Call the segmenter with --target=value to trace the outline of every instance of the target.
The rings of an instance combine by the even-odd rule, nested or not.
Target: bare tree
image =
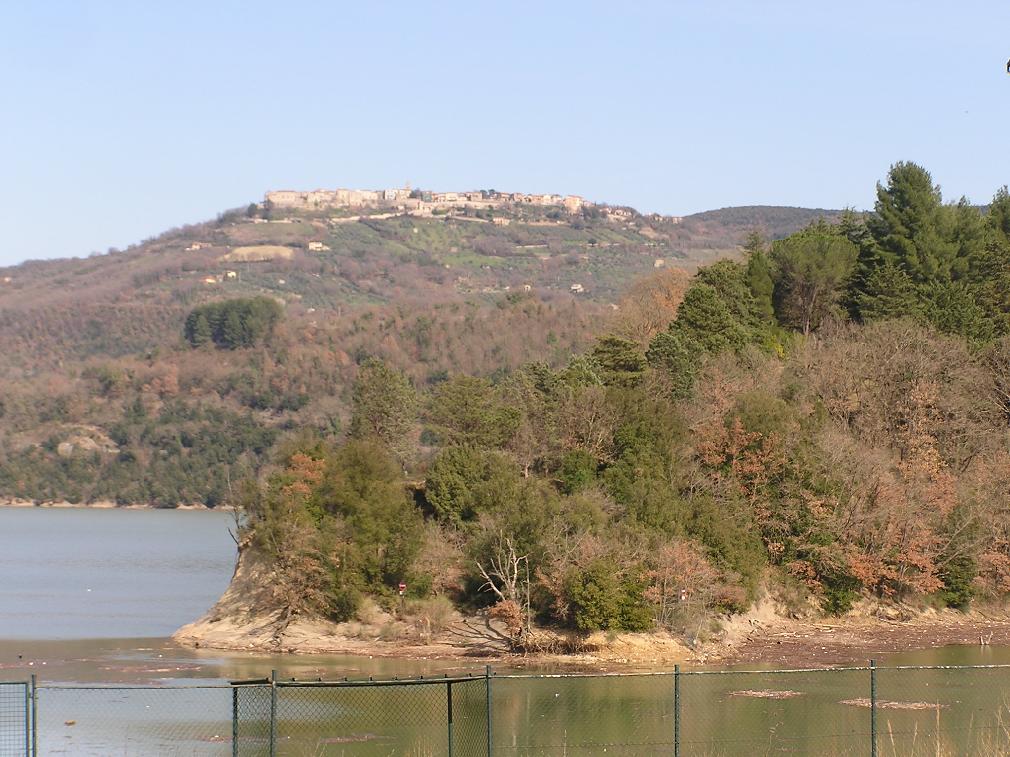
[[[515,646],[522,646],[531,634],[530,576],[528,555],[519,555],[511,538],[499,531],[495,546],[486,567],[478,561],[477,567],[485,581],[479,590],[493,592],[498,598],[498,602],[492,610],[492,616],[505,622]]]

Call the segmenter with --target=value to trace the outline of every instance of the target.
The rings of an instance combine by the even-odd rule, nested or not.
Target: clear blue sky
[[[13,2],[0,2],[0,81],[4,103],[0,118],[0,264],[41,257],[80,255],[128,243],[260,198],[270,188],[422,186],[435,189],[492,188],[569,193],[675,215],[742,203],[870,207],[875,183],[895,160],[910,159],[927,166],[948,197],[984,202],[1010,178],[1010,2],[912,0],[887,2],[582,2],[558,3],[296,2]]]

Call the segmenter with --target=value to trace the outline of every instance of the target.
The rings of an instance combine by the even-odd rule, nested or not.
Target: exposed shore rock
[[[1010,646],[1010,614],[1004,608],[961,612],[863,600],[848,616],[791,618],[785,609],[766,596],[747,613],[722,619],[720,630],[708,639],[691,645],[668,633],[580,635],[541,628],[535,631],[538,652],[519,654],[512,652],[504,627],[482,615],[464,616],[454,611],[436,630],[425,626],[423,617],[398,617],[366,604],[360,621],[338,623],[298,617],[283,625],[278,611],[270,611],[269,567],[243,548],[229,589],[204,617],[178,630],[172,638],[183,645],[227,650],[301,654],[339,654],[427,659],[505,661],[514,666],[545,666],[587,669],[668,668],[677,663],[717,665],[757,663],[790,668],[865,663],[868,659],[896,653],[959,644],[988,644]]]

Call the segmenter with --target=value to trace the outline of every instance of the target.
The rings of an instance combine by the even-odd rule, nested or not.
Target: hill
[[[693,268],[701,261],[734,254],[748,227],[733,208],[681,219],[639,215],[630,209],[589,207],[574,215],[551,208],[510,206],[488,214],[462,207],[431,218],[389,213],[380,208],[350,216],[346,211],[276,209],[265,203],[206,222],[175,229],[124,250],[82,259],[34,261],[0,270],[0,346],[5,393],[0,402],[0,498],[171,504],[221,501],[231,481],[258,469],[274,441],[295,426],[337,431],[346,424],[350,382],[363,358],[378,355],[423,387],[458,372],[490,376],[534,360],[560,366],[606,327],[626,286],[660,266]],[[182,340],[184,319],[195,308],[215,301],[264,295],[284,305],[284,318],[267,346],[223,352],[190,349]],[[745,217],[772,237],[788,233],[829,211],[749,208]]]
[[[745,260],[720,260],[687,276],[663,270],[634,285],[585,350],[564,361],[539,360],[487,376],[460,373],[420,383],[385,360],[361,360],[353,385],[346,434],[293,436],[277,446],[276,466],[234,495],[243,512],[240,566],[231,590],[201,623],[184,630],[179,638],[211,645],[236,643],[283,649],[305,641],[339,648],[367,638],[423,645],[440,627],[480,648],[491,633],[503,647],[525,652],[575,648],[596,633],[671,631],[692,645],[718,632],[718,617],[745,611],[761,597],[773,598],[751,620],[779,612],[809,618],[871,606],[894,615],[1004,601],[1010,590],[1010,445],[1010,195],[1003,188],[985,213],[963,202],[945,204],[927,171],[911,163],[897,163],[878,187],[874,214],[864,220],[847,213],[836,223],[818,222],[767,246],[751,239]],[[267,303],[240,302],[196,312],[204,338],[235,344],[271,317]],[[263,313],[245,330],[241,313]]]

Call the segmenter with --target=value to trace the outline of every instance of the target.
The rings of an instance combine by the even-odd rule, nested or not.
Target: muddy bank
[[[987,644],[1010,647],[1010,614],[1003,610],[963,612],[889,606],[865,607],[845,618],[795,620],[777,615],[768,604],[759,605],[748,614],[724,619],[719,630],[706,642],[691,645],[667,633],[635,634],[596,633],[587,637],[546,630],[538,631],[543,652],[521,654],[511,653],[505,628],[481,616],[464,617],[458,614],[434,633],[415,619],[399,619],[372,608],[368,622],[333,623],[298,618],[282,628],[277,615],[251,612],[248,593],[232,589],[248,582],[239,580],[207,616],[180,629],[172,639],[186,646],[241,651],[298,654],[338,654],[423,660],[436,659],[475,663],[504,662],[513,667],[548,667],[591,670],[662,669],[678,664],[711,666],[748,665],[785,668],[864,664],[868,659],[892,654],[947,646]]]
[[[472,663],[506,663],[512,668],[549,666],[553,668],[605,669],[670,667],[676,663],[704,662],[704,657],[688,648],[681,640],[667,634],[622,634],[611,636],[602,633],[576,638],[548,631],[539,632],[546,652],[515,653],[511,651],[503,629],[481,617],[457,618],[446,628],[426,639],[407,623],[391,621],[392,625],[372,625],[356,622],[336,624],[317,620],[294,621],[278,634],[276,616],[240,619],[206,618],[181,628],[171,639],[184,646],[235,651],[315,655],[330,654],[422,660],[448,660]]]
[[[800,621],[781,618],[750,624],[746,631],[730,634],[721,642],[711,645],[707,650],[707,660],[728,664],[758,664],[779,667],[813,667],[844,664],[864,664],[870,659],[893,654],[956,645],[979,645],[1010,646],[1010,615],[1004,610],[975,610],[964,613],[954,610],[920,610],[904,608],[880,607],[880,615],[856,615],[818,620]]]

